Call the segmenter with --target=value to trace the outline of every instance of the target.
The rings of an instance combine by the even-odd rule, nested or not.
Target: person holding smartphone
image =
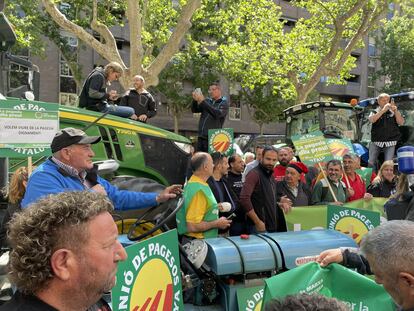
[[[222,128],[228,112],[229,106],[226,97],[222,96],[220,84],[216,83],[212,83],[209,87],[209,95],[211,96],[206,99],[199,88],[195,90],[192,94],[193,101],[191,111],[194,113],[201,113],[198,128],[198,132],[197,151],[208,152],[208,129],[217,129]]]
[[[393,100],[390,101],[390,95],[383,93],[378,96],[377,103],[378,101],[378,107],[373,111],[369,117],[369,121],[372,123],[371,136],[371,141],[369,147],[369,156],[368,165],[376,170],[377,170],[378,158],[381,152],[384,152],[384,161],[391,160],[393,159],[397,143],[401,136],[399,126],[404,125],[404,119]]]

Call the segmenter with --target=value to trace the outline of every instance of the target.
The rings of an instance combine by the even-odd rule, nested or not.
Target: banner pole
[[[327,177],[324,170],[323,169],[320,162],[318,162],[319,167],[322,172],[323,175],[325,180],[327,181],[328,187],[336,203],[338,201],[334,192],[333,191],[333,190]]]
[[[347,175],[345,172],[344,168],[343,163],[341,163],[341,167],[342,167],[343,174],[345,177],[346,183],[347,181],[348,188],[351,188],[348,176]]]
[[[30,155],[27,160],[28,160],[27,170],[28,172],[28,176],[30,176],[32,172],[33,165],[32,164],[32,158]]]

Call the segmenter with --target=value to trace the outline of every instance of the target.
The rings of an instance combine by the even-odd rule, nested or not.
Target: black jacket
[[[120,101],[120,105],[132,107],[134,110],[136,115],[139,116],[143,114],[147,115],[148,118],[151,118],[155,116],[157,112],[156,109],[156,105],[155,101],[153,97],[149,92],[145,90],[141,93],[134,89],[129,89],[125,94]]]
[[[213,99],[207,98],[199,104],[195,101],[192,102],[192,107],[191,111],[194,113],[201,113],[198,129],[198,136],[208,139],[208,130],[213,129],[222,128],[227,115],[229,106],[226,98],[222,97],[214,101]]]
[[[297,197],[294,196],[287,184],[286,181],[282,180],[284,181],[277,182],[277,191],[278,197],[287,196],[292,202],[293,207],[298,206],[307,206],[311,205],[311,199],[312,195],[307,185],[300,181],[299,182],[298,189],[298,193]]]
[[[95,111],[101,111],[104,105],[104,101],[108,100],[109,96],[106,92],[106,79],[103,67],[97,67],[92,71],[86,79],[80,94],[79,99],[79,108],[86,108]]]
[[[396,184],[395,180],[394,180],[390,182],[386,180],[381,180],[379,181],[374,183],[368,186],[367,191],[367,192],[371,194],[375,197],[381,197],[388,198],[390,197],[392,193],[396,188]]]
[[[399,141],[401,134],[395,116],[389,111],[385,112],[375,123],[372,123],[371,134],[371,142],[378,142]]]
[[[226,217],[236,210],[237,210],[239,205],[237,196],[231,188],[226,178],[223,177],[220,181],[215,181],[214,177],[210,177],[207,181],[208,184],[213,193],[215,198],[218,203],[223,202],[227,202],[232,203],[233,201],[233,204],[231,212],[224,213],[220,213],[220,216],[224,216]]]

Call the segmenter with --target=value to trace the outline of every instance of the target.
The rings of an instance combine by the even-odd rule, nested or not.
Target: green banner
[[[233,155],[233,148],[234,132],[232,128],[224,128],[222,129],[210,129],[208,132],[208,151],[210,154],[215,152],[219,152],[227,156]]]
[[[128,256],[127,260],[119,263],[116,277],[117,281],[115,286],[112,290],[112,309],[115,311],[126,310],[130,311],[137,310],[172,310],[176,311],[183,310],[180,264],[178,248],[178,239],[176,230],[172,230],[127,247],[126,248]]]
[[[372,280],[351,270],[337,264],[332,264],[325,268],[321,268],[317,263],[312,262],[272,277],[265,280],[265,290],[263,300],[262,309],[263,311],[267,302],[274,298],[281,298],[290,295],[301,293],[319,293],[328,297],[333,297],[345,302],[352,311],[367,311],[371,310],[380,311],[387,311],[396,310],[395,306],[391,298],[382,286],[378,285]]]
[[[361,209],[350,208],[342,206],[328,205],[327,212],[327,221],[328,229],[335,230],[350,236],[355,242],[359,244],[363,236],[371,230],[376,227],[380,225],[380,213]]]
[[[286,223],[289,231],[297,231],[317,229],[326,229],[327,225],[326,221],[327,209],[326,204],[321,206],[313,206],[299,207],[295,207],[287,214],[285,214]]]
[[[264,290],[264,286],[258,286],[256,287],[244,288],[240,288],[237,290],[237,294],[238,310],[241,311],[260,311],[261,309]]]
[[[328,145],[326,140],[323,135],[319,130],[314,132],[302,135],[296,135],[291,137],[292,141],[301,160],[304,163],[311,166],[318,163],[322,162],[326,162],[333,159],[331,151]]]
[[[347,139],[348,138],[344,138],[342,139],[327,139],[327,142],[334,159],[341,160],[342,162],[343,155],[347,154],[345,153],[350,153],[354,154],[353,148],[351,140]]]
[[[365,168],[365,167],[362,169],[363,168],[355,170],[356,173],[360,175],[363,180],[364,180],[366,188],[371,184],[372,168]]]
[[[0,156],[13,156],[14,153],[18,153],[22,149],[37,149],[38,152],[32,151],[27,151],[27,156],[36,155],[43,152],[38,150],[49,148],[51,142],[55,134],[59,128],[59,105],[40,102],[31,102],[15,99],[1,101],[0,114],[0,148],[6,149]]]
[[[346,207],[361,209],[372,211],[379,212],[381,216],[385,218],[386,216],[384,209],[384,205],[388,200],[388,198],[383,198],[377,197],[379,198],[365,199],[361,199],[350,202],[347,202],[343,205]]]
[[[296,231],[318,229],[322,228],[327,229],[327,207],[325,204],[320,206],[313,206],[295,207],[287,214],[285,214],[286,223],[289,231]],[[358,200],[351,202],[346,202],[343,207],[348,207],[361,209],[380,213],[380,217],[385,219],[386,217],[383,206],[388,199],[384,198],[374,198],[369,200],[363,199]]]

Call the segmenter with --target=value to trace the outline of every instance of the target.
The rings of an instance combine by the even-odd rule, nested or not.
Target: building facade
[[[364,39],[365,48],[353,51],[352,55],[357,59],[357,66],[351,72],[353,76],[346,85],[326,85],[326,79],[322,78],[316,89],[319,94],[319,100],[331,100],[348,102],[353,98],[361,99],[376,96],[374,81],[372,77],[378,65],[374,38],[368,37]],[[68,66],[58,50],[53,44],[49,44],[46,51],[47,58],[31,57],[31,61],[39,67],[40,75],[40,84],[39,101],[58,102],[63,105],[77,106],[77,95],[80,91]],[[230,109],[224,127],[234,128],[235,134],[259,133],[259,125],[253,121],[246,106],[239,102],[235,94],[230,94],[231,89],[226,81],[221,81],[223,93],[229,99]],[[77,59],[82,69],[83,78],[97,65],[107,63],[97,53],[85,46],[81,47],[79,40],[68,33],[63,33],[68,39],[69,45],[77,54]],[[162,99],[156,97],[158,114],[148,123],[170,130],[174,130],[174,120],[166,104],[162,103]],[[278,5],[282,8],[283,18],[286,22],[285,28],[293,27],[298,19],[306,16],[306,12],[291,5],[289,1],[277,0]],[[189,111],[183,114],[179,122],[180,132],[188,136],[195,135],[199,116]],[[118,49],[125,63],[129,63],[129,34],[124,31],[125,28],[116,28],[112,31],[117,39]],[[264,126],[264,134],[284,134],[284,123],[272,123]],[[119,84],[112,85],[119,93],[123,92]],[[187,92],[191,93],[191,86]],[[189,103],[192,95],[189,95]]]

